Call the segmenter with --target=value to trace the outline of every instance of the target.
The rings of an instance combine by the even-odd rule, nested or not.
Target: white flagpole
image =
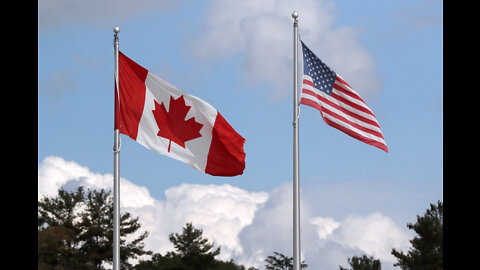
[[[119,163],[120,141],[119,130],[118,128],[114,130],[114,144],[113,148],[114,156],[114,196],[113,223],[113,270],[119,270],[120,268],[120,204],[120,190],[119,167]],[[118,34],[120,30],[118,26],[116,26],[113,31],[114,31],[114,47],[115,69],[115,82],[116,88],[115,95],[118,95],[119,88],[118,81],[118,57],[119,45]],[[120,102],[119,98],[117,102]]]
[[[300,205],[299,182],[299,135],[298,118],[299,114],[298,91],[298,19],[298,14],[295,10],[292,14],[292,18],[294,19],[294,41],[293,45],[294,49],[294,87],[293,110],[293,270],[300,270]]]

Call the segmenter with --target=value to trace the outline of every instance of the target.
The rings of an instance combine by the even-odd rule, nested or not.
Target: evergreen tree
[[[153,254],[150,260],[142,260],[133,268],[136,270],[185,270],[194,269],[184,263],[178,255],[173,252],[168,252],[164,257],[159,253]]]
[[[214,258],[220,253],[220,247],[214,249],[213,243],[209,243],[208,239],[203,238],[203,231],[194,227],[191,223],[187,223],[185,227],[182,229],[182,233],[173,233],[169,235],[169,239],[175,247],[175,251],[167,252],[164,256],[158,253],[152,255],[151,260],[141,260],[133,269],[138,270],[207,270],[258,270],[257,268],[251,267],[247,269],[245,266],[236,264],[233,260],[227,261],[221,261]]]
[[[233,260],[232,258],[230,261],[223,261],[217,260],[215,266],[211,269],[214,270],[259,270],[253,267],[245,268],[245,266],[236,264]]]
[[[274,252],[274,256],[269,256],[265,259],[266,265],[265,264],[266,270],[292,270],[293,268],[293,257],[287,257],[286,255],[276,252]],[[309,266],[303,262],[305,261],[301,261],[300,268],[303,269],[308,267]]]
[[[113,229],[113,201],[110,193],[103,190],[89,190],[86,195],[81,186],[74,192],[70,192],[60,189],[57,196],[52,198],[44,197],[38,201],[38,261],[39,269],[104,269],[102,265],[108,262],[112,263]],[[126,243],[126,236],[136,232],[140,227],[138,218],[132,218],[130,213],[123,213],[120,219],[120,233],[121,265],[122,269],[132,269],[127,259],[152,253],[144,250],[143,241],[149,233],[145,232],[131,242]]]
[[[207,239],[203,238],[203,229],[198,229],[193,227],[192,223],[187,223],[183,229],[181,234],[173,233],[169,235],[169,239],[172,243],[181,259],[185,264],[192,267],[196,270],[207,269],[215,263],[215,258],[220,252],[221,246],[214,250],[213,249],[213,243],[209,243]]]
[[[376,259],[372,256],[368,257],[365,255],[361,256],[363,257],[359,257],[355,256],[351,258],[348,258],[348,263],[350,264],[351,268],[350,270],[381,270],[381,265],[380,260]],[[340,270],[349,270],[346,268],[341,267],[343,266],[338,266]]]
[[[83,243],[80,249],[83,255],[85,262],[89,264],[89,268],[96,269],[101,269],[101,266],[104,261],[113,256],[112,243],[113,226],[110,226],[113,215],[113,208],[108,206],[113,203],[111,198],[108,193],[103,190],[96,192],[89,192],[84,203],[84,211],[80,214],[81,220],[78,225],[83,228],[89,228],[81,233],[79,237]]]
[[[430,207],[423,216],[417,216],[417,222],[414,224],[408,223],[407,227],[414,230],[418,236],[409,241],[413,245],[406,254],[393,249],[391,253],[397,258],[398,262],[393,266],[399,266],[404,270],[414,270],[418,269],[427,270],[443,270],[443,203],[438,200],[437,205],[430,204]]]

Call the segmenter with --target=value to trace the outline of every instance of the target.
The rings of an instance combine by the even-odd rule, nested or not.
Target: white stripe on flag
[[[302,95],[303,98],[310,100],[331,111],[342,116],[351,121],[368,129],[381,133],[381,131],[378,127],[370,125],[343,113],[332,107],[328,105],[309,95]],[[326,117],[332,121],[345,127],[368,138],[384,143],[386,142],[382,138],[366,132],[362,131],[343,121],[331,115],[326,112],[321,112],[324,117]]]
[[[305,98],[317,103],[321,106],[349,120],[366,128],[377,132],[382,133],[381,132],[380,128],[364,122],[358,119],[346,114],[339,110],[325,103],[318,99],[317,98],[305,93],[302,93],[301,97]],[[328,98],[328,95],[321,93],[322,97]],[[358,112],[361,112],[356,110],[352,108],[354,110]]]
[[[347,110],[353,113],[361,116],[373,121],[378,124],[376,118],[372,115],[356,109],[334,98],[315,88],[307,84],[304,84],[302,88],[312,91],[335,104],[346,109]],[[318,103],[322,106],[327,106],[337,111],[337,110],[328,105],[323,102],[322,102],[315,97],[313,97],[314,99],[308,98]],[[305,94],[302,90],[301,97],[304,97],[311,96],[306,93]],[[382,132],[376,127],[375,127],[377,131]],[[334,89],[335,93],[336,93],[339,92]],[[370,124],[366,123],[365,124],[371,126]],[[364,123],[363,121],[361,122]]]
[[[329,120],[338,124],[354,132],[363,136],[381,143],[386,145],[386,143],[383,139],[376,136],[362,131],[338,119],[326,113],[322,113],[323,117],[325,117],[329,119]]]

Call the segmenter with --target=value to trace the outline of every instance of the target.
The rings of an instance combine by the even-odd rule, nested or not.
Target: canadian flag
[[[128,136],[149,149],[183,162],[198,170],[214,176],[230,176],[241,175],[245,167],[245,153],[243,149],[245,139],[235,131],[216,109],[206,102],[194,96],[187,94],[153,74],[130,59],[119,51],[118,62],[118,87],[115,92],[115,129]]]

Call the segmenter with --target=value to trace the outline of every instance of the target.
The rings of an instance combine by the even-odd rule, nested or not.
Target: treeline
[[[113,251],[113,206],[111,194],[104,190],[90,190],[86,192],[80,187],[75,191],[70,193],[61,188],[55,198],[44,197],[38,201],[38,270],[72,269],[102,270],[112,263]],[[168,238],[174,247],[174,251],[170,251],[163,255],[145,250],[144,241],[149,233],[139,231],[141,227],[138,218],[132,217],[130,213],[122,213],[120,220],[120,269],[137,270],[260,270],[253,267],[247,267],[232,260],[224,261],[215,258],[221,253],[221,246],[216,247],[207,239],[203,237],[203,231],[187,222],[181,233],[171,233]],[[443,205],[440,201],[435,205],[431,204],[424,216],[418,216],[415,224],[407,224],[407,228],[415,230],[418,236],[411,240],[412,248],[406,253],[393,249],[392,254],[399,260],[395,265],[404,270],[417,269],[443,270]],[[293,258],[280,253],[275,252],[266,258],[264,266],[266,270],[293,270]],[[355,256],[347,259],[351,270],[381,270],[380,260],[364,255],[359,257]],[[140,235],[130,241],[126,241],[126,235]],[[140,261],[135,265],[129,264],[129,259],[135,259]],[[305,270],[309,266],[302,261],[301,268]],[[339,270],[350,270],[340,265]],[[145,255],[149,255],[149,259],[145,259]]]
[[[38,270],[49,269],[104,269],[104,263],[112,263],[113,251],[113,200],[110,192],[93,190],[89,190],[86,194],[81,186],[74,192],[68,192],[63,189],[59,190],[57,196],[52,198],[44,197],[38,201]],[[132,217],[130,213],[123,213],[120,218],[120,233],[121,269],[133,269],[128,259],[152,253],[144,249],[143,241],[148,236],[148,232],[143,232],[135,239],[129,242],[125,240],[126,236],[137,232],[141,226],[137,218]]]

